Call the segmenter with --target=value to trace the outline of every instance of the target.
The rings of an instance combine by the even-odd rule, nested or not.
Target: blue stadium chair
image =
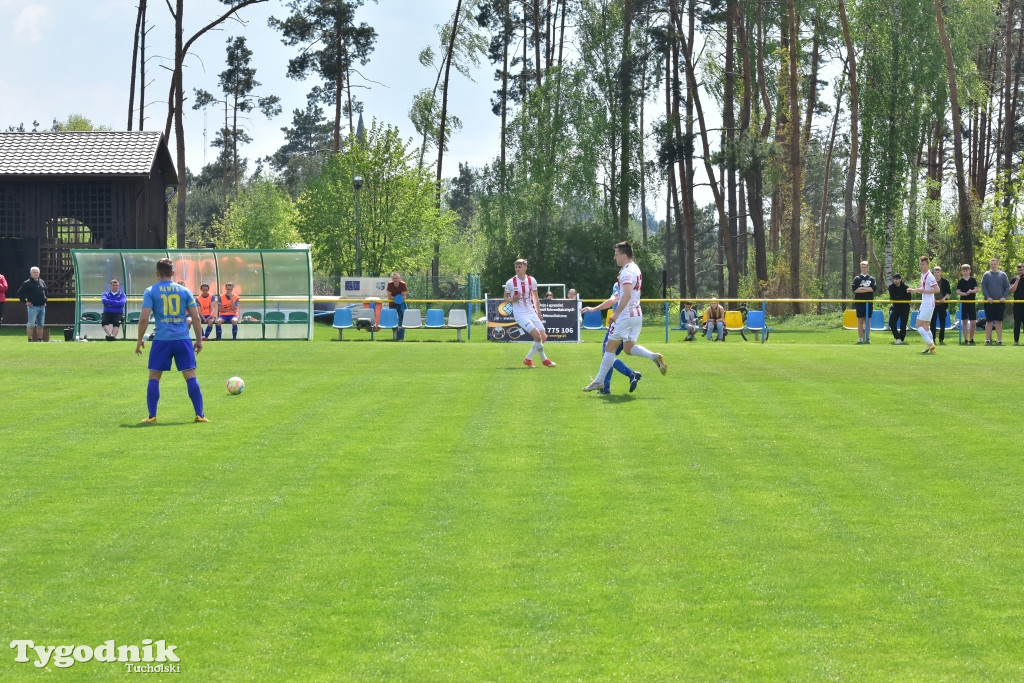
[[[745,330],[753,333],[756,339],[763,334],[763,341],[766,341],[771,330],[766,324],[764,311],[756,310],[749,311],[745,323]],[[741,336],[746,339],[745,333],[741,330]]]
[[[888,329],[884,314],[881,310],[876,309],[872,311],[870,327],[871,332],[880,331],[884,331]]]
[[[605,329],[602,313],[601,311],[591,311],[583,314],[583,329],[588,330],[601,330]]]
[[[919,311],[915,310],[911,312],[910,319],[908,327],[908,330],[915,330],[918,316],[918,312]]]
[[[425,327],[428,328],[440,329],[445,327],[444,311],[441,309],[428,309],[426,317]]]
[[[333,327],[338,330],[339,336],[338,338],[341,342],[344,329],[349,329],[353,327],[353,318],[351,308],[337,308],[334,313]]]
[[[378,324],[379,329],[387,329],[393,331],[393,338],[394,336],[394,331],[398,329],[399,324],[398,309],[385,308],[380,313]]]

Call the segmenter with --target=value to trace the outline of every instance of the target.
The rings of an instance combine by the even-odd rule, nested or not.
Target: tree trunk
[[[857,165],[860,141],[859,124],[859,97],[856,64],[856,54],[847,17],[845,0],[838,0],[839,12],[847,55],[850,89],[850,149],[844,198],[844,229],[849,231],[854,254],[854,261],[862,260],[864,254],[860,249],[861,243],[860,226],[854,216],[853,197],[857,174]]]
[[[738,289],[740,272],[738,246],[738,214],[736,178],[737,172],[733,150],[736,146],[735,93],[735,38],[736,24],[740,21],[737,0],[727,0],[726,23],[725,87],[723,99],[723,116],[725,144],[723,149],[728,150],[724,167],[726,175],[726,194],[728,217],[727,229],[730,237],[727,248],[732,250],[730,264],[730,274],[728,282],[728,298],[733,299],[738,298]],[[736,272],[732,272],[733,266],[737,267]]]
[[[618,222],[619,232],[623,239],[628,238],[628,224],[631,175],[630,171],[631,153],[631,132],[630,128],[632,103],[631,85],[633,68],[632,64],[631,33],[633,14],[633,0],[624,0],[623,15],[623,53],[619,72],[620,98],[620,131],[621,145],[619,183]]]
[[[462,0],[458,0],[456,9],[453,18],[453,22],[445,59],[445,72],[442,87],[442,95],[441,112],[439,126],[438,153],[438,160],[436,172],[436,186],[435,205],[439,214],[441,209],[442,170],[445,142],[448,91],[450,80],[450,72],[454,51],[454,46],[459,25]],[[439,276],[439,262],[440,246],[439,242],[435,241],[431,270],[435,284]]]
[[[138,128],[140,131],[144,130],[145,110],[146,72],[146,35],[148,31],[146,28],[146,15],[147,11],[146,0],[140,0],[142,7],[142,23],[139,70],[139,111]]]
[[[788,0],[790,35],[789,61],[790,117],[790,162],[792,182],[791,195],[790,256],[791,297],[795,299],[801,298],[800,272],[801,264],[801,241],[800,237],[801,219],[801,202],[802,176],[799,111],[799,86],[797,60],[799,37],[795,5],[795,0]],[[793,309],[798,315],[801,311],[801,304],[794,303]]]
[[[144,31],[143,20],[145,5],[145,0],[140,0],[139,3],[133,43],[132,62],[130,77],[129,97],[127,123],[127,130],[131,132],[133,128],[134,112],[134,103],[139,50],[142,33]]]
[[[956,171],[958,202],[957,250],[956,257],[964,263],[973,263],[973,251],[972,210],[965,177],[961,130],[962,122],[956,79],[956,74],[950,41],[946,31],[941,0],[933,0],[940,40],[945,56],[947,75],[949,83],[949,99],[953,124],[954,142],[954,164]]]

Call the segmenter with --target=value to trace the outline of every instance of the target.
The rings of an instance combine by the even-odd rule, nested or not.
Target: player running
[[[514,265],[516,274],[505,283],[504,300],[512,302],[515,322],[535,340],[522,363],[530,368],[534,368],[533,357],[534,353],[539,353],[543,364],[548,367],[556,367],[556,363],[547,358],[543,345],[547,338],[545,327],[539,313],[540,309],[536,281],[532,276],[527,275],[527,259],[517,259]]]
[[[651,359],[664,376],[667,372],[667,367],[662,354],[652,352],[636,343],[642,328],[642,313],[640,305],[642,282],[642,274],[638,266],[634,263],[632,246],[628,241],[616,243],[614,258],[616,263],[621,269],[617,280],[619,287],[619,299],[611,316],[605,351],[599,371],[595,379],[582,390],[587,392],[602,388],[605,375],[612,369],[618,347],[623,346],[627,354]]]
[[[160,381],[163,371],[170,371],[172,357],[178,371],[182,372],[195,412],[195,422],[210,422],[204,415],[202,394],[196,375],[196,354],[202,351],[202,330],[195,299],[186,287],[176,284],[173,280],[174,270],[172,260],[165,258],[156,263],[158,282],[145,290],[138,328],[136,354],[141,355],[144,348],[144,337],[151,313],[155,320],[155,332],[149,355],[149,378],[147,393],[148,418],[143,423],[155,423],[160,392]],[[196,341],[192,344],[185,315],[191,316]]]
[[[622,361],[616,358],[612,369],[607,372],[603,379],[603,386],[598,393],[605,394],[610,394],[610,385],[613,369],[630,378],[630,393],[634,392],[642,376],[640,372],[634,371]],[[611,296],[603,302],[593,307],[584,307],[580,312],[585,313],[604,310],[614,307],[618,300],[619,290],[619,284],[617,280],[613,285]],[[602,344],[602,349],[607,346],[609,329]],[[617,357],[622,350],[621,346],[614,352]]]

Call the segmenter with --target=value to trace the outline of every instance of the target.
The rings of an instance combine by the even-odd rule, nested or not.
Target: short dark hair
[[[615,244],[615,249],[620,253],[627,256],[629,258],[633,259],[633,251],[631,243],[627,241],[623,241]]]
[[[172,261],[167,258],[157,260],[156,269],[157,274],[161,277],[168,277],[172,276],[174,270]]]

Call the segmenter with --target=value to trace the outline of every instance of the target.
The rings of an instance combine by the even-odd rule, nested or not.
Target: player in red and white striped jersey
[[[603,388],[603,379],[615,362],[615,353],[621,344],[627,354],[652,359],[663,376],[668,370],[662,354],[654,353],[635,343],[642,328],[642,312],[640,306],[642,283],[642,274],[638,266],[634,263],[632,245],[628,242],[621,242],[615,245],[615,262],[621,269],[618,277],[619,299],[615,309],[609,319],[610,323],[605,350],[600,369],[596,377],[583,391],[591,391]]]
[[[544,365],[555,368],[556,364],[546,357],[543,344],[547,339],[546,331],[541,317],[536,280],[527,274],[528,260],[520,258],[514,263],[516,275],[509,279],[504,286],[504,300],[512,302],[515,322],[535,340],[523,362],[529,368],[535,367],[532,360],[534,353],[539,353]]]

